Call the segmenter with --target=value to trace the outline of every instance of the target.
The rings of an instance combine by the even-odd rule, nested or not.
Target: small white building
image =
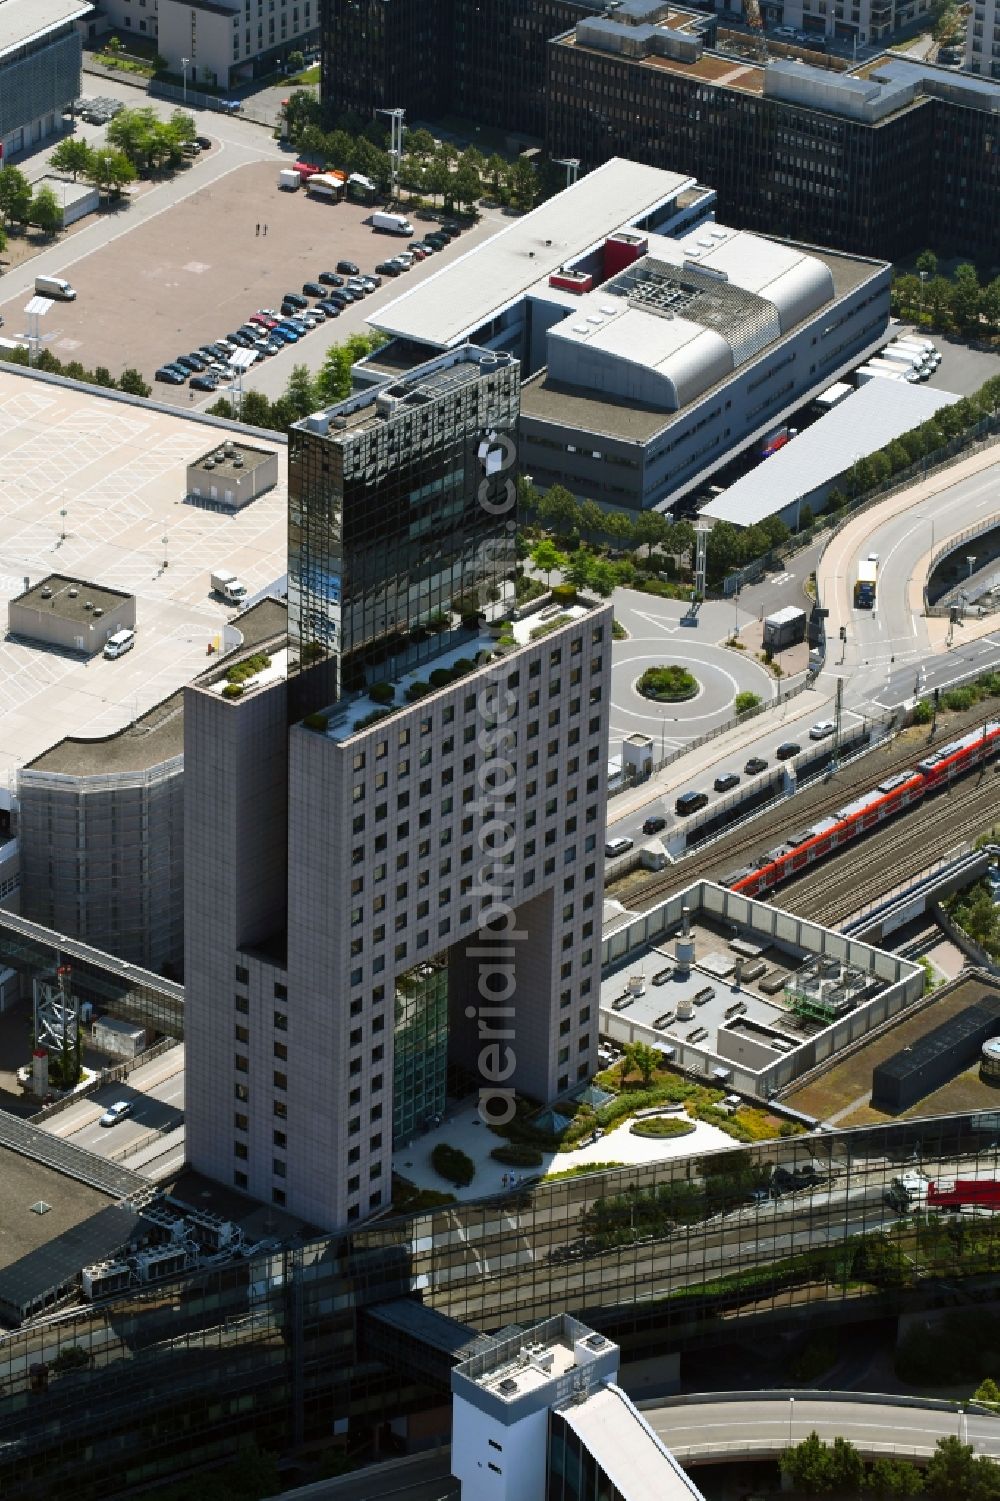
[[[126,1060],[134,1058],[144,1051],[146,1040],[146,1029],[140,1025],[124,1020],[105,1016],[98,1019],[92,1024],[92,1037],[95,1048],[111,1056]]]
[[[453,1411],[452,1472],[461,1481],[461,1501],[544,1501],[551,1496],[608,1495],[627,1501],[704,1501],[700,1492],[616,1383],[620,1350],[612,1341],[565,1314],[511,1337],[494,1339],[491,1346],[455,1367],[452,1373]],[[598,1480],[581,1489],[581,1479],[596,1468]]]

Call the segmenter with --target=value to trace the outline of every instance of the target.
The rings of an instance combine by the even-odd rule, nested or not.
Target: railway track
[[[1000,778],[996,764],[989,765],[921,802],[855,843],[777,888],[777,903],[785,909],[825,924],[840,921],[875,900],[889,888],[918,873],[952,849],[962,839],[976,834],[995,817],[1000,799]],[[891,840],[884,837],[891,830]]]
[[[847,770],[835,773],[830,781],[813,784],[795,797],[772,806],[737,833],[682,858],[677,864],[645,881],[612,882],[606,891],[609,897],[618,897],[632,910],[643,911],[660,903],[665,897],[701,878],[716,879],[747,863],[772,845],[779,843],[789,828],[805,826],[835,811],[888,776],[912,766],[935,747],[949,743],[966,730],[982,722],[982,709],[967,714],[948,716],[932,737],[908,738],[887,754],[879,748],[864,756]],[[844,851],[848,859],[852,851],[855,859],[877,834]],[[890,821],[885,827],[897,829],[908,823],[909,813]],[[958,829],[940,852],[944,853],[964,836]],[[845,857],[836,854],[823,861],[823,871]],[[795,890],[798,882],[785,882],[778,890]],[[861,897],[852,910],[865,904]]]

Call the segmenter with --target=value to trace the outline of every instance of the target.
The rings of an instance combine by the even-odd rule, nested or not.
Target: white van
[[[58,300],[75,300],[77,293],[69,282],[62,278],[45,276],[35,276],[35,293],[44,296]]]
[[[104,647],[103,656],[108,659],[117,659],[133,648],[135,641],[135,631],[131,629],[122,629],[110,636]]]

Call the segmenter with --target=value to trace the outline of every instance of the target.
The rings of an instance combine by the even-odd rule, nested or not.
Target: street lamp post
[[[920,270],[919,275],[920,288],[919,293],[919,304],[918,321],[922,328],[922,314],[924,287],[928,279],[928,273]]]
[[[186,75],[190,60],[183,56],[181,60],[182,68],[182,78],[183,102],[186,106],[186,98],[187,80]]]
[[[167,535],[162,536],[163,554],[163,569],[167,569],[168,565],[168,555],[167,551],[168,547],[168,539]]]
[[[795,1401],[794,1397],[789,1397],[789,1447],[792,1446],[794,1411]]]
[[[966,559],[969,571],[968,576],[971,580],[973,569],[976,559],[976,555],[967,555]]]
[[[66,537],[66,525],[67,511],[64,507],[60,509],[61,527],[61,541],[65,543]]]

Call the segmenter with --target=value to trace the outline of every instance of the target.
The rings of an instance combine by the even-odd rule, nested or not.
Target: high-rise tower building
[[[363,1219],[391,1201],[392,1151],[444,1111],[447,1095],[477,1093],[484,1122],[507,1119],[514,1091],[548,1101],[586,1081],[596,1065],[611,632],[611,606],[568,599],[516,620],[513,588],[519,364],[511,358],[466,346],[297,424],[289,440],[289,637],[256,657],[257,676],[233,685],[229,664],[188,690],[185,749],[187,1132],[189,1160],[200,1170],[330,1229]]]

